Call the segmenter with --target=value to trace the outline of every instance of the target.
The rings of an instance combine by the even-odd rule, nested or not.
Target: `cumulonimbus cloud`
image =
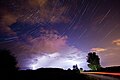
[[[41,36],[36,38],[29,41],[32,46],[32,51],[42,52],[45,53],[52,53],[60,51],[62,49],[67,46],[66,42],[67,40],[67,36],[61,36],[56,33],[58,31],[52,30],[54,31],[44,30],[43,29]]]
[[[42,29],[40,30],[41,34],[39,37],[34,38],[31,36],[29,36],[26,40],[28,41],[24,42],[20,42],[18,39],[18,42],[11,44],[12,47],[9,47],[9,48],[17,58],[17,59],[19,63],[20,67],[27,66],[27,64],[31,63],[31,60],[36,56],[40,56],[44,55],[44,56],[49,54],[53,54],[57,52],[59,53],[60,52],[69,46],[67,43],[67,36],[63,36],[59,35],[59,33],[55,30],[50,30]],[[26,63],[23,62],[27,62],[26,65],[22,65]]]
[[[84,67],[85,65],[86,60],[85,55],[86,54],[78,49],[78,48],[68,45],[67,42],[68,37],[66,36],[62,36],[55,30],[47,30],[42,28],[41,31],[40,29],[41,35],[38,37],[34,38],[31,36],[28,37],[26,42],[21,42],[19,41],[15,43],[11,44],[11,47],[7,47],[9,48],[16,57],[18,62],[18,66],[22,69],[36,69],[42,67],[60,67],[66,69],[70,67],[73,67],[71,66],[77,64]],[[10,46],[10,43],[9,45]]]

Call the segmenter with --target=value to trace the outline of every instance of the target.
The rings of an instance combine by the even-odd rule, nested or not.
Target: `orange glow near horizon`
[[[96,74],[100,75],[98,74],[110,75],[116,76],[120,76],[120,73],[116,73],[108,72],[82,72],[80,73],[87,74]]]

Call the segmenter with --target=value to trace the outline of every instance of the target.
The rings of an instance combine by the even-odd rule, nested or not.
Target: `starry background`
[[[66,69],[68,68],[72,68],[72,65],[76,64],[80,67],[85,68],[83,69],[88,69],[87,65],[86,58],[88,52],[95,51],[99,55],[101,60],[101,64],[103,67],[120,65],[119,59],[120,57],[120,4],[119,6],[120,2],[119,0],[0,0],[0,49],[9,49],[16,58],[18,62],[18,66],[22,69],[36,69],[42,67],[58,67]]]

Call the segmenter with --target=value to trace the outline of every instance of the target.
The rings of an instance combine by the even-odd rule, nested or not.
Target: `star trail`
[[[18,62],[19,67],[22,69],[36,69],[42,67],[60,67],[65,69],[70,68],[75,64],[78,64],[79,67],[83,67],[84,69],[88,69],[86,59],[87,53],[91,51],[96,51],[100,57],[101,59],[101,65],[105,67],[106,66],[111,66],[120,65],[119,59],[120,57],[120,22],[120,1],[118,0],[0,0],[0,49],[9,49],[15,56]]]

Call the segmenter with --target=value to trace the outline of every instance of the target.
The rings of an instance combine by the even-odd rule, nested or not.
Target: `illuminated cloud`
[[[92,48],[91,51],[94,52],[102,52],[108,50],[104,48]]]
[[[72,68],[73,65],[78,64],[79,68],[80,67],[86,68],[86,57],[85,53],[81,51],[77,48],[72,46],[69,46],[67,43],[67,36],[63,36],[59,35],[59,33],[55,30],[47,30],[42,28],[41,31],[40,29],[41,35],[39,37],[35,38],[34,38],[31,36],[30,35],[27,39],[27,42],[21,42],[19,41],[10,45],[13,45],[10,47],[9,48],[17,58],[18,62],[18,66],[19,65],[21,69],[36,69],[42,67],[58,67],[66,69],[68,68]]]
[[[61,36],[56,33],[58,31],[53,30],[49,31],[50,30],[44,30],[44,29],[40,32],[42,32],[41,36],[36,38],[29,41],[32,46],[32,47],[31,51],[47,53],[52,53],[60,51],[62,49],[67,46],[66,42],[67,38],[67,36]]]
[[[112,43],[118,46],[120,46],[120,39],[116,39],[118,40],[113,40],[113,42]]]
[[[63,49],[63,48],[68,46],[66,42],[67,42],[67,36],[62,36],[58,34],[56,30],[49,30],[51,31],[48,30],[42,29],[40,30],[41,34],[39,37],[34,38],[31,36],[27,37],[26,41],[27,39],[27,41],[23,43],[21,42],[16,43],[15,45],[17,48],[15,49],[19,49],[19,50],[15,50],[15,51],[19,51],[20,50],[20,51],[24,50],[23,51],[22,53],[26,53],[30,54],[30,53],[35,54],[39,53],[37,54],[46,53],[53,53],[58,52]]]
[[[80,67],[87,68],[86,65],[86,57],[85,59],[86,56],[84,52],[80,51],[76,48],[72,47],[68,46],[70,47],[65,48],[65,52],[64,50],[60,52],[52,53],[54,54],[49,54],[41,56],[37,56],[35,57],[37,58],[33,59],[37,61],[33,63],[29,65],[28,66],[32,69],[36,69],[42,67],[53,67],[64,68],[65,69],[72,68],[73,65],[77,64],[79,68]]]

